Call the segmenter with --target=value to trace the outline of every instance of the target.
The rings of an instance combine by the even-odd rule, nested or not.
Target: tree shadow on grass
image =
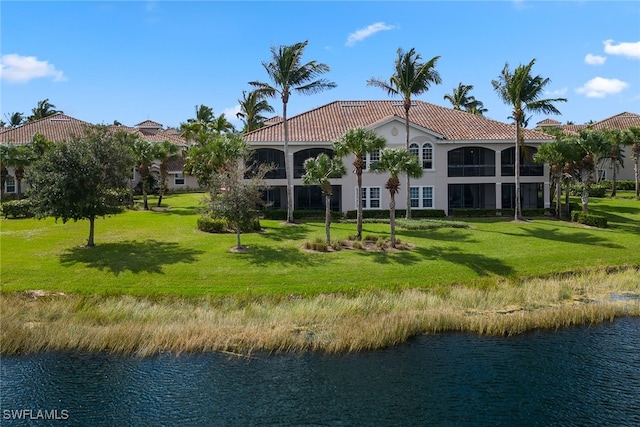
[[[278,227],[271,227],[262,225],[264,232],[260,236],[273,241],[280,241],[303,240],[308,236],[310,229],[307,224],[295,223],[297,224],[286,225],[282,225]]]
[[[318,256],[327,254],[317,254],[304,252],[298,248],[292,247],[284,247],[280,248],[266,245],[255,244],[251,244],[248,251],[234,255],[248,260],[252,265],[265,266],[275,266],[292,265],[302,267],[315,266],[329,261]]]
[[[552,229],[534,228],[519,227],[523,232],[522,234],[510,233],[500,233],[502,234],[520,237],[531,237],[539,239],[556,241],[566,243],[572,243],[611,248],[624,248],[624,246],[614,243],[603,237],[586,231],[566,232],[559,232],[561,228],[557,227]]]
[[[412,252],[416,249],[410,250],[403,250],[396,252],[374,251],[370,251],[358,250],[358,254],[364,257],[373,259],[373,262],[380,265],[395,263],[403,265],[411,265],[420,262],[421,258],[416,254]]]
[[[432,240],[438,240],[450,242],[479,243],[477,239],[472,238],[472,234],[467,231],[470,229],[440,228],[442,229],[426,230],[411,230],[401,229],[397,231],[398,235],[404,238],[405,236],[411,238],[411,237]]]
[[[498,258],[489,257],[479,253],[469,253],[463,252],[455,247],[440,247],[436,246],[427,248],[414,248],[414,252],[418,253],[422,259],[427,259],[437,261],[444,261],[464,266],[472,270],[479,276],[484,276],[497,275],[503,277],[512,277],[515,273],[514,269],[502,260]]]
[[[98,245],[92,248],[78,247],[69,250],[60,256],[60,262],[65,267],[82,264],[89,268],[110,272],[116,276],[126,271],[136,274],[141,273],[156,273],[163,274],[163,266],[178,263],[192,263],[197,261],[197,256],[203,254],[203,251],[185,248],[174,242],[165,242],[153,240],[128,241],[113,243],[106,243]]]

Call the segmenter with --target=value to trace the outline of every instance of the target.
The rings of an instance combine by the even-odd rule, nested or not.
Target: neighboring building
[[[418,156],[424,168],[423,178],[411,180],[411,209],[440,209],[449,213],[456,208],[513,208],[515,197],[514,170],[515,126],[495,121],[488,118],[419,101],[414,101],[410,113],[410,150]],[[303,164],[306,159],[324,152],[332,155],[333,142],[339,139],[347,130],[358,127],[372,129],[385,138],[389,147],[404,147],[406,138],[403,102],[393,101],[336,101],[288,119],[289,137],[289,158],[292,165],[294,189],[294,209],[323,209],[324,200],[317,186],[304,186],[301,179],[304,172]],[[267,192],[267,198],[273,203],[272,208],[286,208],[286,172],[284,168],[283,125],[281,121],[246,134],[244,139],[255,150],[254,157],[258,162],[273,163],[278,167],[267,176],[272,189]],[[539,146],[554,139],[550,135],[532,130],[524,129],[525,148],[521,161],[521,191],[523,208],[536,208],[549,207],[548,166],[536,165],[532,159]],[[362,196],[364,209],[388,209],[389,195],[384,186],[389,176],[364,171]],[[353,174],[349,173],[342,178],[333,180],[334,188],[331,206],[332,210],[346,211],[356,209],[356,180]],[[400,194],[396,196],[397,209],[406,209],[406,188],[401,185]],[[352,170],[353,155],[343,160],[348,171]],[[376,160],[375,154],[367,157],[367,166]]]
[[[580,130],[587,129],[601,130],[608,129],[626,130],[632,127],[640,128],[640,115],[628,112],[624,112],[597,122],[576,125],[572,124],[563,124],[558,121],[550,119],[545,119],[537,123],[536,128],[540,130],[547,128],[557,128],[562,130],[565,135],[577,135]],[[622,180],[634,180],[634,174],[633,165],[630,153],[630,147],[623,148],[624,166],[617,174],[617,179]],[[599,179],[611,179],[612,175],[612,167],[608,160],[604,159],[602,163],[599,163],[598,175]]]
[[[30,122],[14,128],[0,129],[0,144],[6,145],[11,144],[21,145],[30,143],[35,134],[40,133],[47,139],[54,142],[68,141],[74,136],[82,135],[86,127],[91,124],[64,114],[60,113],[48,117]],[[147,119],[133,127],[121,126],[110,126],[110,129],[119,130],[136,133],[149,142],[156,143],[167,140],[177,145],[184,151],[187,147],[187,141],[174,129],[163,130],[162,125]],[[180,159],[169,162],[168,173],[168,186],[170,190],[191,189],[199,188],[196,179],[190,176],[185,176],[183,172],[184,160]],[[16,192],[13,168],[8,168],[8,174],[2,194],[11,194]],[[159,167],[156,162],[151,169],[154,174],[159,175]],[[28,188],[28,183],[23,182],[23,191]],[[134,182],[139,178],[134,173]]]

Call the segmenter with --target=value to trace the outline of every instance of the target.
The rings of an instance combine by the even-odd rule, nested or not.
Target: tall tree
[[[504,103],[510,105],[516,129],[515,146],[515,221],[521,220],[520,166],[520,148],[524,143],[522,128],[526,112],[530,112],[550,114],[561,114],[554,104],[558,102],[566,102],[566,98],[540,99],[544,92],[546,86],[550,83],[550,79],[544,78],[539,75],[533,76],[531,72],[535,62],[534,58],[528,65],[519,65],[512,73],[507,62],[497,80],[492,80],[492,86]]]
[[[420,54],[413,48],[405,52],[400,47],[397,51],[397,57],[395,61],[394,72],[391,76],[388,81],[372,78],[367,81],[368,85],[381,88],[386,91],[389,96],[401,96],[403,100],[403,107],[405,111],[405,121],[406,139],[405,148],[409,150],[409,125],[410,121],[409,112],[412,104],[411,97],[414,95],[420,95],[428,91],[432,84],[441,84],[441,79],[439,74],[435,67],[440,56],[436,56],[426,62],[421,62],[422,58]],[[409,188],[410,188],[410,177],[408,174],[406,178],[407,194],[407,200],[406,218],[411,219],[411,208]]]
[[[330,206],[331,204],[332,191],[331,178],[339,178],[346,174],[346,170],[340,157],[331,158],[326,153],[321,153],[315,158],[309,158],[304,163],[305,173],[302,177],[303,185],[318,185],[325,197],[325,224],[326,244],[329,245],[331,241],[330,236],[331,212]]]
[[[594,181],[594,177],[596,170],[596,160],[597,156],[604,152],[607,146],[605,132],[588,129],[579,131],[579,137],[574,137],[570,140],[574,145],[575,154],[574,155],[575,160],[572,163],[572,175],[574,179],[578,181],[582,189],[581,197],[582,209],[584,213],[588,213],[588,205],[590,188]]]
[[[143,196],[143,210],[149,210],[148,199],[148,182],[150,174],[150,169],[151,165],[157,156],[157,152],[155,144],[149,142],[139,137],[133,144],[132,150],[137,172],[140,176]]]
[[[617,175],[621,167],[624,167],[624,153],[623,155],[624,146],[630,146],[633,142],[633,134],[628,130],[610,129],[605,131],[604,130],[605,146],[602,155],[602,157],[608,161],[612,170],[612,184],[611,197],[615,197],[617,193]]]
[[[236,130],[232,123],[228,121],[224,113],[223,113],[216,117],[215,117],[211,123],[212,128],[219,133],[224,133],[235,132]]]
[[[43,100],[39,101],[36,107],[32,109],[32,115],[28,119],[29,122],[51,116],[60,113],[64,112],[60,110],[55,110],[56,106],[50,103],[48,98]]]
[[[267,113],[272,113],[276,110],[264,99],[264,94],[254,90],[249,92],[243,91],[242,94],[242,99],[238,100],[241,112],[237,113],[237,117],[241,119],[244,124],[243,132],[249,132],[264,126],[264,122],[267,118],[262,114]]]
[[[156,159],[160,162],[159,167],[160,171],[159,184],[159,195],[157,205],[159,208],[161,205],[163,196],[167,188],[168,166],[169,161],[177,159],[180,150],[178,146],[166,140],[164,140],[156,146]]]
[[[423,172],[422,167],[417,157],[409,152],[407,149],[399,148],[385,148],[380,151],[380,160],[370,167],[377,173],[388,172],[390,175],[385,187],[390,192],[390,203],[389,207],[390,211],[391,245],[394,249],[396,245],[395,228],[395,196],[399,191],[400,185],[399,174],[405,174],[414,178],[418,178],[422,176]]]
[[[10,114],[8,113],[4,116],[8,119],[7,125],[10,127],[16,127],[21,125],[25,120],[24,114],[19,112],[15,112]]]
[[[542,145],[537,151],[534,156],[534,160],[538,163],[546,163],[550,165],[552,196],[556,199],[555,210],[555,214],[558,219],[561,215],[561,197],[563,178],[565,171],[565,164],[572,160],[569,154],[571,147],[567,145],[565,139],[562,135],[558,135],[556,140]]]
[[[187,120],[188,123],[200,122],[205,123],[212,123],[214,119],[214,114],[212,108],[205,105],[195,105],[195,117]]]
[[[62,221],[88,219],[90,226],[87,247],[95,246],[94,238],[95,218],[120,212],[125,204],[129,171],[133,161],[129,148],[117,140],[106,126],[92,126],[86,130],[84,134],[73,138],[70,142],[57,144],[33,164],[31,171],[31,179],[34,184],[30,195],[37,217],[51,216]]]
[[[452,94],[445,94],[443,98],[444,100],[448,100],[451,103],[454,110],[465,110],[475,98],[469,95],[470,91],[473,90],[473,85],[463,85],[461,81],[458,86],[452,90]]]
[[[339,140],[334,142],[334,150],[337,156],[342,157],[350,154],[354,154],[354,173],[356,176],[359,195],[357,198],[357,230],[356,239],[361,241],[362,235],[362,222],[363,218],[362,209],[362,175],[366,165],[366,155],[373,153],[383,148],[386,143],[386,139],[378,135],[375,131],[362,128],[349,129]]]
[[[335,83],[318,77],[330,71],[329,66],[314,60],[304,63],[301,57],[309,41],[305,41],[291,45],[271,46],[271,62],[262,62],[262,66],[266,71],[271,82],[267,83],[258,81],[248,82],[261,94],[267,97],[272,97],[279,95],[282,101],[282,107],[284,139],[285,165],[287,182],[287,222],[293,222],[293,208],[294,204],[293,195],[293,172],[289,152],[289,132],[287,116],[287,107],[292,91],[305,95],[313,94],[336,87]]]
[[[636,197],[640,197],[640,169],[639,165],[640,161],[640,128],[636,127],[630,127],[629,131],[632,137],[631,156],[634,163],[634,171],[635,191]]]

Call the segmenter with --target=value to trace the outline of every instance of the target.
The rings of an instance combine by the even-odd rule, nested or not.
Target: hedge
[[[596,227],[601,228],[607,228],[607,218],[602,216],[587,213],[579,212],[572,212],[572,221],[587,225]]]
[[[515,215],[515,209],[502,209],[480,208],[476,208],[472,209],[452,209],[452,217],[489,217],[502,216],[506,217]],[[521,215],[526,217],[547,216],[551,214],[550,209],[546,208],[537,208],[533,209],[521,209]]]
[[[24,199],[20,200],[14,200],[5,202],[1,204],[2,209],[2,213],[5,219],[9,217],[16,218],[22,217],[23,218],[29,218],[35,216],[32,210],[32,207],[29,199]]]
[[[447,216],[444,210],[432,209],[412,209],[411,212],[412,218],[442,218]],[[382,210],[363,210],[363,218],[389,218],[390,212],[387,208]],[[357,219],[357,210],[349,210],[346,214],[345,219]],[[406,214],[406,209],[395,209],[396,217],[404,217]]]
[[[635,181],[631,180],[616,180],[616,186],[617,190],[628,191],[635,191]],[[599,185],[608,189],[612,189],[612,180],[602,180]]]
[[[317,219],[324,220],[326,214],[324,210],[298,210],[293,212],[294,219]],[[287,210],[283,209],[272,209],[262,211],[262,215],[264,219],[277,220],[283,220],[283,221],[287,219]],[[331,211],[331,220],[339,220],[344,217],[343,213],[339,211]]]
[[[589,188],[589,197],[600,198],[606,197],[607,187],[600,185],[594,185]],[[571,185],[569,193],[573,196],[582,196],[582,187],[579,185]]]

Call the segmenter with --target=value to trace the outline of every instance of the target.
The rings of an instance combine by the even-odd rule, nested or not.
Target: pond
[[[422,336],[400,346],[383,350],[349,355],[274,355],[260,354],[244,357],[218,353],[169,355],[141,358],[102,354],[53,353],[1,358],[1,425],[174,426],[231,425],[372,425],[592,426],[640,426],[640,318],[622,318],[608,324],[578,327],[556,331],[537,331],[513,337],[489,337],[470,334],[449,334]]]

